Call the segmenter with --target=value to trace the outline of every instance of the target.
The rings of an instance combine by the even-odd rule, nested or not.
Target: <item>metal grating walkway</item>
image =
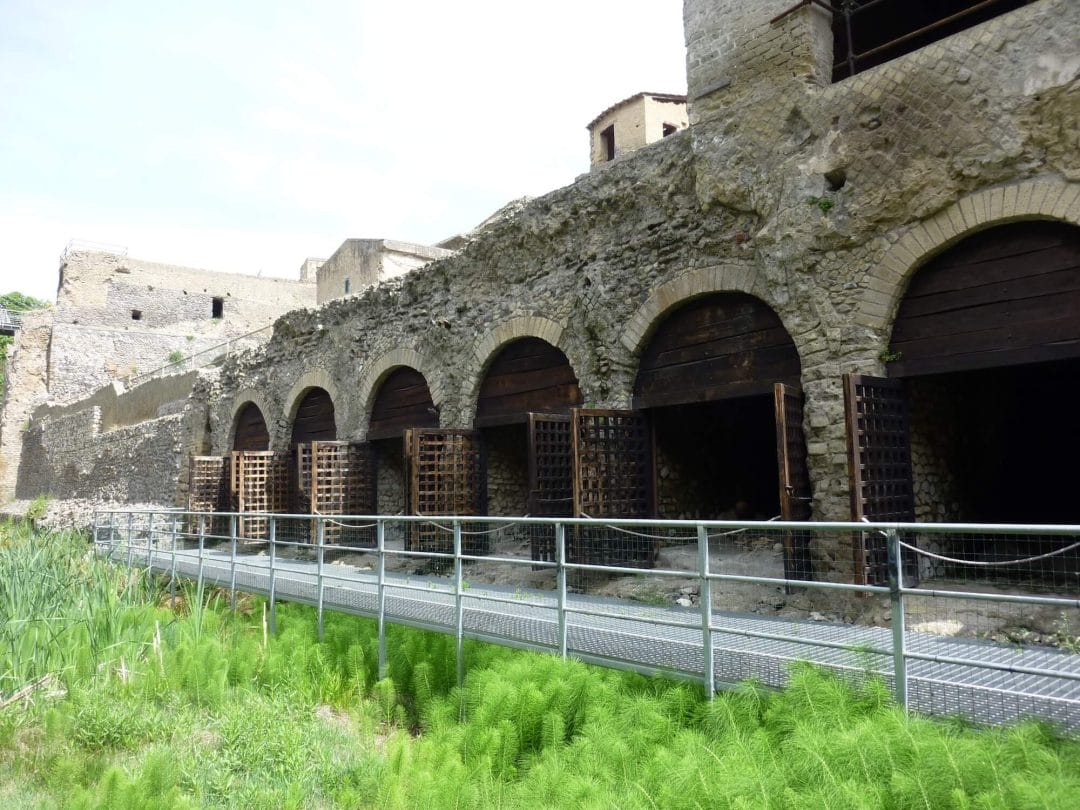
[[[713,630],[715,684],[721,688],[752,678],[770,686],[783,687],[792,661],[809,661],[848,677],[880,676],[892,687],[892,657],[865,648],[889,649],[893,639],[889,628],[773,618],[713,611],[712,624],[728,631]],[[584,661],[651,674],[661,672],[701,679],[704,672],[700,608],[653,607],[625,600],[570,594],[567,603],[568,653]],[[930,715],[960,715],[979,723],[1000,724],[1030,717],[1042,718],[1073,735],[1080,729],[1080,681],[955,664],[908,659],[908,707]],[[462,593],[464,636],[497,644],[551,652],[559,650],[557,601],[551,592],[473,585]],[[386,573],[386,621],[455,635],[456,611],[452,579]],[[980,640],[907,632],[908,652],[1076,674],[1080,669],[1080,656],[1049,648],[1022,648]],[[322,567],[323,606],[327,609],[373,618],[378,616],[378,581],[375,572],[336,564]],[[270,557],[239,555],[234,568],[228,552],[206,550],[201,564],[204,583],[267,595],[271,585]],[[317,562],[277,559],[274,565],[275,598],[317,606],[319,583]],[[114,549],[112,559],[166,574],[173,570],[173,553],[141,549]],[[175,551],[176,575],[195,581],[201,573],[198,550]],[[768,640],[739,634],[745,631],[783,636],[783,640]],[[841,645],[845,648],[810,646],[799,639],[813,639]]]

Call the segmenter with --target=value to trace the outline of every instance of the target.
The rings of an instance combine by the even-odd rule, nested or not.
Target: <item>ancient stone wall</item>
[[[531,334],[557,346],[571,362],[587,406],[629,407],[638,361],[657,324],[679,304],[701,295],[735,290],[757,296],[777,313],[799,352],[806,403],[805,427],[816,518],[841,519],[850,515],[841,376],[845,371],[884,375],[892,319],[910,277],[923,262],[970,232],[1015,219],[1047,218],[1080,223],[1080,150],[1073,121],[1080,120],[1079,5],[1069,0],[1042,0],[836,84],[827,84],[827,21],[810,6],[771,24],[791,0],[747,3],[686,0],[691,128],[534,201],[479,233],[461,252],[354,296],[279,317],[267,345],[225,362],[218,378],[197,380],[187,412],[187,440],[224,454],[239,406],[257,396],[276,449],[287,446],[295,406],[311,385],[326,388],[335,402],[338,438],[364,438],[377,385],[398,365],[411,365],[425,376],[443,427],[471,427],[484,368],[506,341]],[[850,547],[817,547],[818,570],[850,571]],[[936,474],[919,455],[920,475],[930,482]],[[673,501],[666,507],[684,514],[689,508]]]

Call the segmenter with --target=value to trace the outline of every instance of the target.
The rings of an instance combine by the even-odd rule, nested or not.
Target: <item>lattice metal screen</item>
[[[578,516],[595,517],[652,518],[655,512],[652,437],[647,418],[643,413],[635,411],[576,409],[572,413],[571,433],[573,454],[574,511]],[[568,557],[571,561],[594,564],[651,566],[657,551],[656,540],[606,528],[580,528],[568,535]]]
[[[914,521],[914,507],[907,403],[900,380],[849,374],[844,376],[845,409],[847,417],[850,491],[853,520],[890,521]],[[875,533],[865,533],[855,538],[854,549],[855,581],[859,583],[883,583],[887,578],[887,552],[883,537]]]
[[[235,511],[280,513],[288,511],[288,454],[274,451],[233,451],[232,456],[232,495]],[[245,539],[265,539],[268,535],[268,518],[244,515],[240,519],[238,525],[238,535]]]
[[[778,382],[774,388],[777,440],[777,454],[780,494],[781,518],[786,521],[805,521],[811,518],[812,493],[806,460],[806,446],[803,425],[803,395],[801,389]],[[807,532],[784,531],[783,541],[785,577],[789,579],[813,579],[813,574],[810,547],[811,537]]]
[[[377,511],[376,490],[376,470],[373,451],[369,444],[338,441],[322,441],[298,446],[297,462],[300,485],[312,514],[327,515],[372,515]],[[374,527],[362,527],[332,520],[324,523],[324,542],[329,545],[345,545],[359,547],[372,547],[376,544]]]
[[[573,477],[571,419],[569,415],[529,413],[529,515],[541,517],[553,517],[570,516],[573,512]],[[553,561],[555,557],[554,541],[550,533],[532,535],[531,550],[533,560]]]
[[[407,462],[407,510],[412,514],[437,516],[458,515],[482,515],[485,509],[484,498],[485,481],[479,433],[468,430],[436,429],[408,429],[405,435]],[[452,541],[448,541],[449,533],[429,524],[411,524],[407,545],[409,551],[452,552]],[[489,553],[489,543],[486,535],[467,535],[462,543],[465,552],[471,554]]]
[[[223,512],[229,510],[229,457],[211,456],[193,456],[189,459],[187,506],[188,512]],[[223,533],[227,525],[227,518],[216,518],[204,525],[204,530],[214,535]],[[192,532],[198,532],[197,518],[189,523],[188,530]]]

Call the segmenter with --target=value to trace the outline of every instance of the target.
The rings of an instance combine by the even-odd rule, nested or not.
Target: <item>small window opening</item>
[[[344,293],[349,294],[351,290],[351,280],[347,277],[344,281]]]
[[[604,154],[604,161],[612,161],[615,157],[615,141],[614,124],[601,131],[600,136]]]
[[[676,133],[678,129],[676,125],[669,123],[664,123],[662,127],[662,137],[667,137]]]
[[[223,318],[224,306],[224,300],[220,297],[212,297],[212,318],[217,319]]]
[[[131,319],[137,321],[142,320],[142,311],[137,309],[131,309]]]

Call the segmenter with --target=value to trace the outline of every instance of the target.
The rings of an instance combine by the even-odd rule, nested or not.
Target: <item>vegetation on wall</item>
[[[10,292],[0,296],[0,306],[12,313],[19,313],[47,307],[49,303],[18,292]],[[12,336],[0,335],[0,393],[4,388],[6,372],[6,359],[8,350],[13,340]]]
[[[389,634],[389,678],[378,679],[376,629],[371,621],[329,614],[323,642],[316,640],[314,610],[296,605],[279,606],[277,634],[268,631],[263,600],[243,596],[234,615],[220,592],[182,589],[174,603],[161,583],[91,557],[84,538],[68,534],[36,535],[23,525],[0,533],[0,805],[93,808],[198,807],[690,807],[1066,807],[1080,791],[1080,744],[1060,740],[1041,725],[991,731],[909,717],[897,709],[879,681],[851,687],[809,667],[795,669],[788,690],[776,693],[749,685],[707,703],[693,686],[592,668],[573,661],[468,643],[465,688],[456,689],[453,639],[394,627]]]

